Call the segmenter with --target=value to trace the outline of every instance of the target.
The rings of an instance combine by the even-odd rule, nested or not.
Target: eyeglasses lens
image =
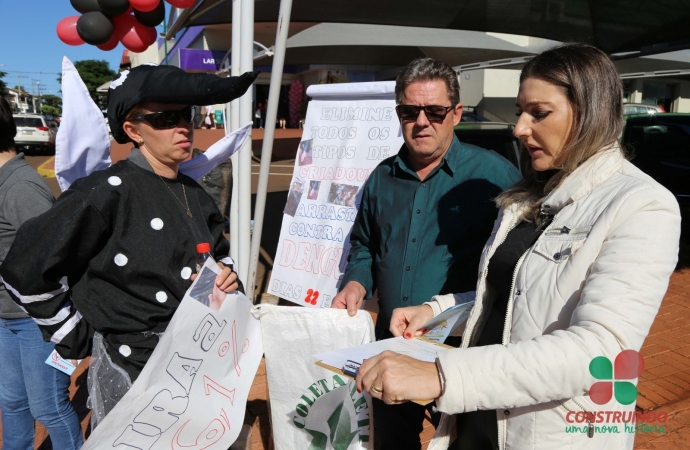
[[[424,110],[427,119],[431,121],[443,121],[445,118],[450,108],[442,106],[436,105],[419,106],[415,105],[397,105],[398,111],[402,120],[416,120],[421,110]]]
[[[163,129],[176,127],[179,123],[181,118],[183,118],[189,123],[191,123],[194,117],[195,109],[193,105],[176,111],[167,111],[149,114],[144,115],[145,119],[155,128]]]

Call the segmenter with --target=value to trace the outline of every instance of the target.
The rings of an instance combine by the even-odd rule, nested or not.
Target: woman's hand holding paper
[[[432,362],[424,362],[404,355],[389,351],[385,351],[380,354],[364,361],[359,369],[356,381],[358,392],[365,390],[373,397],[380,399],[388,404],[403,403],[412,400],[424,400],[435,399],[441,395],[441,384],[436,364]]]
[[[403,336],[408,340],[415,336],[420,336],[424,334],[425,330],[419,329],[428,321],[433,318],[433,311],[431,307],[427,305],[420,305],[411,307],[401,308],[397,308],[393,311],[389,329],[392,334],[396,337]]]

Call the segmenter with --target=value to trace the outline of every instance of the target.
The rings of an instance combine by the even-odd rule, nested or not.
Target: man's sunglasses
[[[133,120],[138,121],[144,120],[150,124],[153,128],[160,129],[170,129],[178,126],[180,119],[184,118],[188,123],[192,123],[195,113],[195,106],[189,106],[180,110],[172,111],[167,111],[145,114],[140,114],[134,117]]]
[[[449,111],[453,109],[453,106],[427,105],[428,106],[407,105],[401,104],[396,106],[397,113],[400,119],[404,121],[416,120],[421,110],[424,110],[426,118],[432,122],[442,122],[445,118]]]

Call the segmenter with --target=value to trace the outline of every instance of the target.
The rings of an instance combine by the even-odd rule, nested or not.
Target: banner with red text
[[[128,392],[97,427],[85,443],[83,450],[112,448],[148,450],[225,450],[234,443],[242,429],[248,395],[263,353],[263,347],[260,324],[251,314],[252,303],[238,290],[227,294],[216,288],[215,281],[219,269],[214,260],[209,258],[184,297],[145,367]],[[108,385],[101,387],[107,393]]]
[[[329,307],[336,294],[346,266],[350,247],[349,236],[361,201],[362,187],[375,167],[383,160],[396,154],[403,143],[398,119],[395,111],[394,82],[376,82],[311,86],[306,93],[313,98],[308,107],[302,138],[298,148],[293,175],[284,211],[280,236],[268,292],[301,305],[312,307]]]

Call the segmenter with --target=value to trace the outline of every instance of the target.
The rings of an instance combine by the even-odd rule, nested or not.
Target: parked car
[[[57,128],[55,122],[46,120],[44,116],[37,114],[19,114],[13,116],[17,129],[17,134],[15,137],[15,148],[28,154],[34,153],[38,151],[45,154],[55,154],[55,141]]]
[[[491,122],[484,121],[475,123],[469,122],[462,122],[455,127],[455,134],[461,142],[474,145],[489,150],[493,150],[509,161],[519,169],[520,167],[520,140],[516,138],[513,134],[514,125],[507,123]]]
[[[646,104],[636,104],[628,103],[623,106],[623,115],[642,114],[650,114],[661,113],[665,112],[663,108],[659,106],[652,105]]]
[[[621,141],[623,146],[631,154],[631,162],[668,189],[676,196],[681,209],[683,234],[687,236],[690,231],[690,114],[665,113],[635,115],[626,117],[626,122]]]
[[[491,121],[487,118],[473,111],[463,111],[461,117],[461,122],[488,122]]]

